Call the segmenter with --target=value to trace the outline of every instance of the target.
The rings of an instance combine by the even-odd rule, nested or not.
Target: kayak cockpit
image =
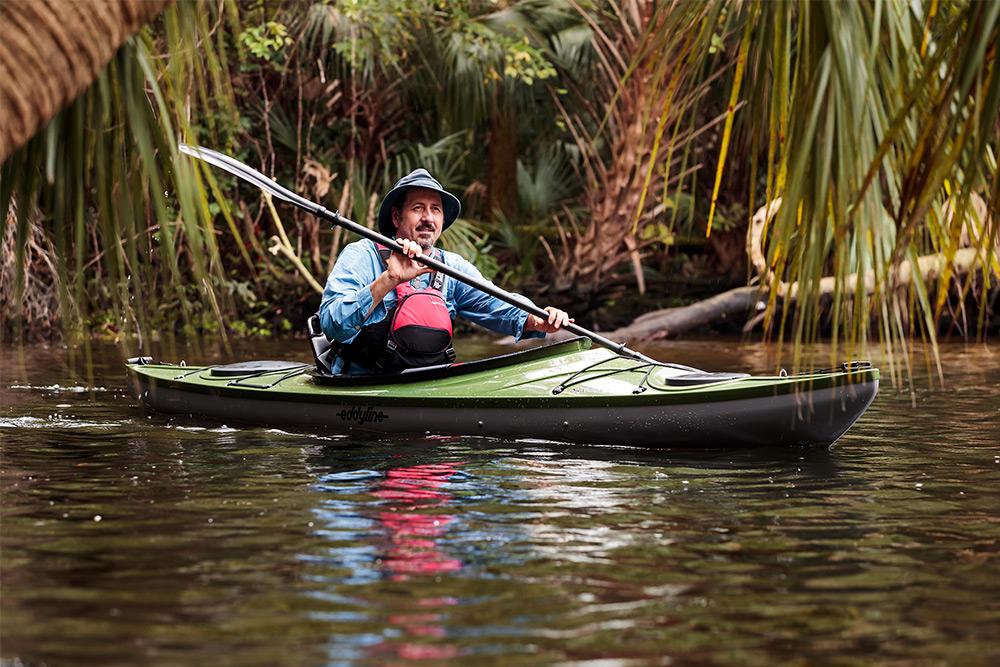
[[[314,369],[311,373],[312,380],[315,384],[325,386],[348,386],[394,384],[409,383],[450,378],[485,371],[492,370],[578,353],[591,348],[591,341],[583,336],[567,340],[479,360],[410,369],[396,374],[364,375],[333,375]]]
[[[279,379],[269,381],[268,388],[294,376],[308,374],[313,384],[334,387],[350,387],[412,383],[456,377],[489,370],[499,369],[582,352],[591,348],[591,341],[583,336],[572,339],[479,360],[408,369],[400,373],[359,375],[333,374],[322,371],[319,365],[283,360],[257,360],[218,365],[187,368],[183,365],[177,366],[179,374],[172,379],[179,380],[196,373],[204,375],[204,379],[229,379],[231,384],[237,386],[255,386],[247,383],[250,379],[271,376],[283,376]],[[151,357],[136,357],[127,360],[127,365],[142,366],[153,364]]]

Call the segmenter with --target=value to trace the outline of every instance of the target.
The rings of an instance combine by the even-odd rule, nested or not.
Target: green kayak
[[[655,448],[688,447],[704,448],[773,445],[829,445],[839,438],[871,404],[878,390],[879,371],[863,363],[844,364],[841,368],[799,375],[755,376],[739,373],[709,373],[676,364],[645,363],[602,348],[592,349],[588,339],[580,338],[489,359],[416,370],[385,377],[330,376],[318,373],[312,364],[284,362],[257,362],[201,367],[152,363],[148,357],[130,359],[127,365],[132,387],[144,408],[163,413],[190,415],[231,423],[319,427],[337,433],[472,435]]]

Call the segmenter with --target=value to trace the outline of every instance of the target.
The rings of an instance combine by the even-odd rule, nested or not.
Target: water
[[[770,665],[776,663],[997,664],[1000,646],[1000,356],[980,347],[946,347],[943,352],[946,388],[932,390],[919,369],[914,397],[886,387],[868,412],[833,449],[771,449],[723,452],[661,452],[458,438],[358,441],[330,435],[232,427],[141,415],[127,395],[118,353],[103,347],[68,362],[63,350],[0,350],[0,578],[0,663],[6,665],[165,665],[550,664],[554,663]],[[713,370],[767,370],[773,353],[757,345],[682,342],[644,352]],[[217,353],[173,348],[158,357],[202,362]],[[279,358],[299,355],[296,345],[276,343],[256,354]]]

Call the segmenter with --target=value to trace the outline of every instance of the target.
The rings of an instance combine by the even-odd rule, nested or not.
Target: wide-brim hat
[[[400,202],[404,199],[406,191],[411,188],[426,188],[437,192],[441,195],[444,217],[442,231],[448,228],[458,217],[461,211],[461,204],[458,198],[445,190],[437,180],[425,169],[421,168],[414,170],[399,180],[391,190],[384,197],[379,208],[377,220],[380,233],[390,238],[396,238],[396,228],[393,223],[391,214],[392,208],[400,208]]]

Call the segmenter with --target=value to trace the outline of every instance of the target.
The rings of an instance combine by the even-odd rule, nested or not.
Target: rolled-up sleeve
[[[328,339],[348,343],[354,339],[365,324],[378,321],[385,317],[385,306],[381,302],[366,321],[366,316],[372,308],[373,301],[370,286],[377,276],[373,252],[366,248],[364,243],[352,243],[344,248],[327,280],[319,311],[321,328]]]
[[[454,299],[457,315],[495,332],[514,336],[515,340],[526,338],[542,338],[545,334],[541,332],[524,332],[524,326],[528,316],[527,311],[509,304],[478,289],[454,280]],[[485,279],[476,267],[466,260],[456,255],[450,255],[450,264],[463,273],[493,286],[493,283]],[[528,298],[516,293],[509,293],[511,297],[530,306],[534,304]]]

